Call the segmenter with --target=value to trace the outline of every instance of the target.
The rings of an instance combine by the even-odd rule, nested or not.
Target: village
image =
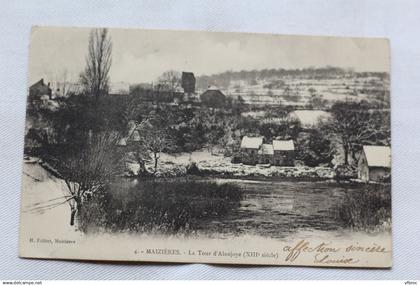
[[[301,158],[302,147],[297,136],[270,131],[271,136],[263,135],[257,131],[229,127],[225,124],[217,141],[211,147],[209,143],[202,144],[203,148],[189,151],[168,151],[163,146],[153,158],[149,157],[145,158],[141,166],[138,161],[127,159],[125,176],[137,176],[142,167],[155,165],[154,175],[166,177],[185,175],[189,173],[244,177],[248,176],[314,178],[332,179],[338,176],[362,182],[379,182],[388,181],[390,176],[391,156],[390,147],[386,145],[362,144],[352,158],[353,174],[341,174],[337,170],[343,162],[340,142],[326,141],[332,145],[329,155],[335,153],[330,161],[306,165]],[[196,80],[194,73],[169,71],[157,83],[129,85],[120,83],[111,84],[108,97],[118,104],[130,98],[135,98],[134,102],[140,102],[148,107],[148,112],[181,110],[195,112],[199,110],[209,110],[211,114],[219,113],[225,117],[234,110],[243,119],[254,121],[273,127],[282,126],[290,129],[294,127],[308,133],[333,120],[328,101],[324,100],[324,106],[314,106],[310,102],[324,97],[309,98],[306,105],[299,104],[285,107],[280,105],[267,107],[267,105],[244,100],[241,95],[233,94],[225,95],[223,91],[212,85],[205,90],[196,90]],[[78,83],[58,82],[47,83],[41,79],[29,87],[29,102],[38,102],[42,108],[54,111],[59,109],[63,101],[70,96],[81,96],[82,89]],[[133,119],[127,122],[128,131],[117,144],[125,147],[129,145],[141,143],[141,126]],[[179,122],[169,127],[179,129],[188,122]],[[272,111],[276,108],[283,109],[279,117]],[[285,100],[280,93],[276,102]],[[46,133],[53,131],[47,127]],[[210,147],[211,153],[204,151]],[[213,148],[218,149],[218,153],[214,153]],[[307,94],[301,98],[308,98]],[[128,152],[133,150],[127,147]]]
[[[389,73],[387,68],[372,71],[332,66],[328,63],[283,67],[288,60],[274,61],[265,56],[244,66],[243,60],[257,57],[250,44],[258,40],[264,48],[267,37],[256,38],[242,35],[235,41],[248,55],[240,59],[233,56],[224,57],[217,65],[203,63],[204,58],[220,59],[211,48],[196,48],[197,38],[187,32],[183,34],[190,42],[171,37],[156,37],[167,44],[148,43],[150,36],[144,31],[136,31],[137,45],[118,44],[113,51],[113,40],[108,29],[82,30],[86,39],[80,42],[79,52],[70,56],[76,65],[55,66],[43,56],[35,66],[42,68],[31,74],[28,93],[24,151],[22,209],[27,223],[48,224],[51,220],[59,217],[60,228],[70,235],[110,234],[151,235],[230,238],[255,236],[276,239],[283,239],[317,233],[345,237],[348,232],[388,234],[391,224],[391,145]],[[205,36],[210,45],[221,46],[233,40],[217,33]],[[146,64],[132,64],[131,58],[146,60]],[[114,36],[129,31],[115,29]],[[191,49],[203,54],[197,57],[190,53]],[[147,55],[153,54],[153,65]]]

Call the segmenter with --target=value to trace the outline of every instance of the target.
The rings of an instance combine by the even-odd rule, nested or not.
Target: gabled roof
[[[51,93],[51,89],[48,85],[44,83],[44,79],[41,79],[29,87],[30,92],[37,92],[37,93],[42,95],[45,94],[49,95]]]
[[[388,146],[365,146],[367,145],[363,146],[363,151],[365,154],[368,166],[373,167],[383,167],[390,168],[391,166],[391,148]]]
[[[272,155],[274,154],[273,145],[271,144],[262,144],[261,148],[259,153],[261,154],[268,155]]]
[[[263,141],[263,138],[261,137],[252,137],[244,136],[242,139],[241,144],[241,148],[259,149]]]
[[[40,86],[48,86],[44,83],[44,79],[42,77],[41,79],[30,86],[31,89],[31,87]]]
[[[276,151],[285,151],[294,150],[294,144],[293,140],[273,140],[273,150]]]

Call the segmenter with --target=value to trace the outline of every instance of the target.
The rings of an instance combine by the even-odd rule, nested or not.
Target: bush
[[[190,175],[199,175],[200,173],[200,169],[198,167],[196,162],[191,162],[193,163],[188,164],[186,168],[186,173]]]
[[[305,165],[312,167],[318,166],[321,164],[330,164],[334,154],[331,142],[324,133],[318,130],[313,130],[308,133],[303,133],[298,137],[297,142],[297,158],[305,163]]]
[[[336,175],[336,179],[337,181],[348,180],[352,178],[356,178],[357,176],[356,168],[350,165],[338,165],[334,168]]]
[[[339,216],[344,225],[358,230],[372,231],[379,227],[380,227],[387,223],[391,220],[391,188],[389,184],[372,184],[360,189],[349,189],[345,196],[343,205],[339,210]]]
[[[238,186],[230,184],[218,184],[213,182],[179,181],[154,179],[142,181],[122,195],[115,193],[110,188],[101,200],[92,200],[85,209],[82,219],[82,230],[86,232],[101,228],[112,231],[149,232],[168,233],[189,233],[197,230],[198,222],[222,218],[234,209],[239,207],[239,203],[242,198],[242,194]]]

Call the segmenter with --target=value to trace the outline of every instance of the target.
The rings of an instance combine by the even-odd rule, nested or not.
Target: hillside
[[[275,105],[280,104],[284,105],[307,106],[308,104],[319,105],[314,107],[328,107],[336,101],[342,101],[346,100],[357,101],[366,100],[372,103],[387,107],[389,106],[389,77],[387,73],[373,72],[356,72],[349,70],[330,67],[325,68],[314,68],[290,70],[279,69],[252,71],[229,71],[208,76],[203,76],[197,77],[197,91],[201,93],[209,86],[217,86],[225,94],[234,98],[240,96],[244,99],[246,103],[259,105],[264,104]]]

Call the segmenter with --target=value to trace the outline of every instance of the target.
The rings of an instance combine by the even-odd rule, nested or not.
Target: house
[[[210,86],[207,90],[200,95],[200,99],[202,103],[203,104],[209,107],[216,108],[221,108],[225,107],[226,103],[226,97],[220,90],[215,87]]]
[[[278,166],[292,166],[294,165],[295,155],[295,149],[293,140],[273,140],[273,144],[272,142],[273,148],[273,163],[271,164]]]
[[[244,136],[242,139],[240,148],[242,149],[240,150],[249,154],[257,154],[262,144],[263,140],[263,138],[261,137],[252,137]]]
[[[319,124],[328,120],[331,118],[331,113],[321,110],[296,110],[291,112],[290,112],[287,117],[292,120],[296,120],[300,121],[302,128],[307,129],[316,128]]]
[[[32,99],[39,99],[44,95],[48,95],[48,99],[51,99],[52,93],[52,91],[50,87],[50,84],[45,84],[43,79],[40,79],[40,80],[29,87],[29,97]]]
[[[367,182],[372,181],[382,181],[386,177],[390,175],[391,165],[391,150],[389,146],[370,146],[364,145],[358,163],[358,178],[363,181]]]
[[[295,152],[294,144],[292,140],[273,140],[272,144],[263,144],[263,137],[254,137],[244,136],[242,139],[240,148],[241,156],[241,162],[245,164],[249,164],[253,165],[258,164],[269,164],[277,166],[294,166]]]
[[[259,163],[260,157],[258,153],[263,142],[263,138],[261,137],[254,137],[244,136],[241,141],[240,150],[242,154],[245,154],[244,158],[242,162],[246,164],[255,164]]]
[[[262,164],[273,164],[274,162],[274,154],[273,145],[271,144],[262,144],[261,147],[258,152],[259,156],[259,163]]]

